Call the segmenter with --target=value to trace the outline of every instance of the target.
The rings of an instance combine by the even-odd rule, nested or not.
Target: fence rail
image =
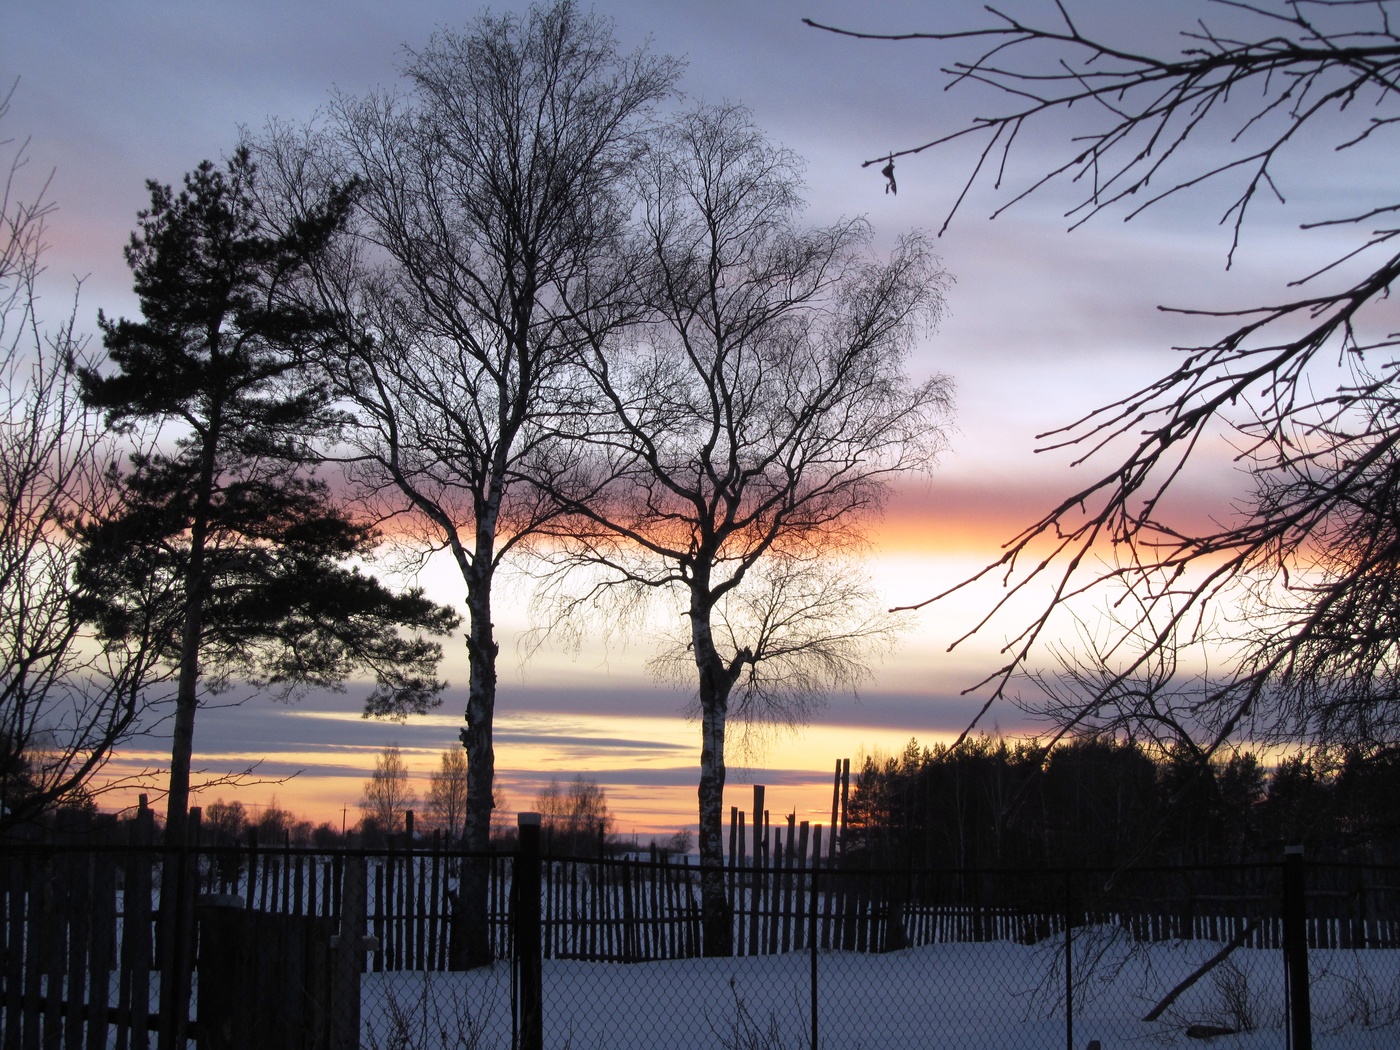
[[[735,955],[764,955],[804,949],[814,931],[821,949],[879,951],[930,944],[1008,940],[1030,945],[1062,933],[1064,904],[1043,892],[1045,872],[865,870],[858,866],[793,870],[731,865],[725,870],[733,909]],[[545,957],[627,962],[695,957],[700,954],[699,867],[689,859],[660,856],[614,859],[546,857],[542,875],[542,921]],[[1283,938],[1275,865],[1098,873],[1121,884],[1113,893],[1093,886],[1094,873],[1079,874],[1085,923],[1123,928],[1134,941],[1233,940],[1249,925],[1244,947],[1279,948]],[[464,855],[453,850],[427,848],[370,852],[368,920],[379,945],[370,956],[373,971],[446,970],[457,874]],[[240,907],[289,915],[339,915],[342,855],[286,849],[237,850],[225,848],[200,855],[201,899],[236,899]],[[1314,948],[1400,948],[1400,879],[1378,868],[1310,866],[1308,945]],[[491,942],[496,957],[510,956],[509,902],[513,857],[500,853],[489,857]]]

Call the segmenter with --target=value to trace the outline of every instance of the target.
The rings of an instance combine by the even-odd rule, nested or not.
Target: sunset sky
[[[936,247],[955,280],[942,326],[916,351],[915,373],[948,372],[957,385],[956,429],[938,473],[902,485],[877,533],[869,570],[890,606],[920,601],[996,558],[998,544],[1056,502],[1075,479],[1066,452],[1035,455],[1036,437],[1170,369],[1173,346],[1209,340],[1213,325],[1158,312],[1157,304],[1217,308],[1269,300],[1316,257],[1332,255],[1326,230],[1300,237],[1296,228],[1325,202],[1365,194],[1376,172],[1308,156],[1302,144],[1286,206],[1262,203],[1232,270],[1224,269],[1229,232],[1216,224],[1224,205],[1210,189],[1124,224],[1116,213],[1067,235],[1068,188],[1055,189],[986,221],[1006,196],[980,184]],[[475,3],[289,0],[173,5],[145,0],[17,0],[0,17],[0,87],[20,79],[1,137],[30,138],[31,185],[53,169],[46,303],[61,317],[81,277],[80,319],[92,330],[98,310],[129,317],[137,312],[121,250],[147,197],[144,179],[175,182],[201,159],[227,154],[243,126],[255,132],[270,118],[308,120],[333,88],[352,93],[395,84],[403,46],[422,46],[435,26],[467,24]],[[850,4],[832,0],[601,0],[593,8],[614,20],[619,40],[688,59],[682,86],[691,99],[742,101],[769,135],[806,159],[811,222],[865,214],[885,246],[910,228],[936,232],[961,188],[973,155],[962,147],[899,161],[899,195],[885,195],[879,174],[859,162],[919,142],[990,105],[976,90],[944,94],[938,68],[954,53],[927,43],[854,42],[802,26],[802,16],[869,30],[901,31],[985,23],[981,0]],[[543,780],[585,772],[606,786],[620,831],[647,835],[694,823],[698,727],[684,718],[687,691],[647,678],[643,640],[627,648],[588,646],[577,658],[547,649],[522,665],[513,642],[529,623],[523,587],[507,585],[498,619],[503,655],[497,718],[497,762],[510,810],[527,809]],[[957,694],[992,668],[1010,619],[950,655],[945,649],[987,606],[993,592],[984,588],[917,614],[898,650],[881,662],[859,700],[838,695],[808,729],[750,753],[732,752],[729,802],[747,810],[751,782],[767,784],[770,811],[825,821],[833,763],[872,749],[898,750],[912,735],[929,743],[957,734],[980,702]],[[466,678],[465,653],[454,640],[445,673],[455,684],[437,716],[399,725],[360,720],[357,688],[280,708],[261,700],[200,714],[195,749],[213,771],[260,759],[269,777],[305,769],[294,781],[239,792],[245,803],[279,802],[316,819],[355,820],[361,781],[376,749],[396,741],[423,780],[442,748],[455,744]],[[1153,0],[1066,0],[1084,29],[1161,50],[1200,12],[1227,26],[1238,14],[1207,4]],[[1234,479],[1223,443],[1191,485],[1202,514],[1227,513]],[[1015,171],[1039,171],[1063,144],[1049,127],[1027,138]],[[436,598],[461,606],[462,585],[444,564],[421,580]],[[1010,706],[993,710],[985,728],[1024,732],[1024,718]],[[1023,0],[1005,8],[1047,22],[1056,16],[1051,0]],[[122,766],[160,762],[164,741],[123,754]]]

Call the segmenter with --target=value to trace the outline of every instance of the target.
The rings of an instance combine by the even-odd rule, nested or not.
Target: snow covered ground
[[[881,955],[821,951],[818,956],[818,1036],[821,1047],[868,1050],[933,1046],[961,1050],[1035,1050],[1065,1046],[1063,944],[996,943],[935,945]],[[675,1050],[793,1050],[810,1046],[810,958],[805,952],[785,955],[647,963],[630,965],[554,960],[544,962],[544,1046],[574,1050],[618,1047]],[[1205,940],[1132,947],[1105,930],[1076,930],[1073,1046],[1098,1039],[1105,1050],[1133,1047],[1275,1048],[1285,1045],[1283,960],[1280,952],[1241,949],[1186,991],[1153,1023],[1141,1020],[1172,988],[1221,947]],[[473,1050],[511,1046],[510,966],[467,973],[366,974],[362,994],[365,1047]],[[1310,958],[1315,1047],[1319,1050],[1379,1050],[1400,1045],[1400,951],[1314,951]],[[1185,1035],[1193,1023],[1253,1029],[1202,1043]]]

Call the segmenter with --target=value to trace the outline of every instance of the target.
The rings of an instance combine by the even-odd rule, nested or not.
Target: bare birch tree
[[[619,181],[640,153],[640,132],[650,107],[671,90],[677,64],[646,52],[621,53],[608,23],[565,1],[518,16],[482,14],[466,32],[441,31],[405,64],[408,93],[334,100],[325,133],[301,138],[282,129],[263,147],[268,165],[281,171],[286,199],[323,180],[360,185],[359,211],[338,268],[322,267],[315,294],[344,324],[343,354],[326,360],[332,383],[355,411],[349,438],[362,481],[425,551],[447,551],[466,585],[470,679],[462,742],[469,758],[465,849],[488,850],[495,765],[493,737],[498,647],[492,623],[492,587],[500,564],[554,511],[517,480],[547,458],[548,430],[540,424],[550,405],[575,397],[561,370],[578,352],[577,311],[594,312],[617,296],[623,275],[610,261],[626,208]],[[465,965],[489,961],[485,868],[467,864],[463,897]]]
[[[553,613],[566,619],[661,600],[679,635],[659,661],[695,683],[703,739],[698,798],[706,955],[730,953],[733,932],[722,879],[722,808],[729,720],[801,722],[830,688],[851,687],[862,678],[869,651],[888,640],[890,625],[847,560],[894,478],[930,467],[950,408],[950,382],[941,376],[913,383],[903,371],[911,342],[939,315],[945,278],[922,238],[908,237],[885,259],[869,253],[870,228],[859,219],[816,228],[801,226],[800,176],[795,156],[769,144],[742,107],[697,108],[676,117],[637,169],[645,263],[635,271],[647,322],[596,340],[589,371],[602,400],[596,414],[578,424],[579,459],[563,499],[572,514],[555,525],[547,560],[564,574]],[[570,571],[583,572],[583,590],[568,584]]]
[[[440,754],[440,768],[429,773],[429,787],[427,800],[428,812],[433,825],[442,831],[449,844],[460,839],[463,831],[466,808],[468,780],[468,765],[466,753],[462,748],[453,745]]]
[[[416,806],[417,798],[413,790],[408,768],[397,745],[393,743],[383,748],[376,757],[373,771],[364,784],[360,807],[367,821],[371,821],[384,835],[395,835],[404,833],[407,812]]]
[[[534,806],[541,816],[546,850],[555,855],[587,856],[600,855],[608,835],[612,832],[614,821],[609,808],[605,789],[594,780],[579,773],[565,786],[555,777],[536,796]]]

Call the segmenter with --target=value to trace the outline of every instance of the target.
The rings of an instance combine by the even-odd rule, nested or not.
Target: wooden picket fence
[[[5,1048],[62,1047],[66,1050],[147,1047],[156,1024],[153,975],[160,965],[153,936],[153,871],[149,857],[151,821],[138,820],[104,843],[85,847],[59,846],[35,851],[10,848],[0,866],[0,927],[3,931],[4,978],[0,1043]]]
[[[81,845],[39,841],[8,845],[0,859],[0,1049],[140,1050],[171,1024],[209,1050],[240,1045],[238,995],[288,997],[276,1011],[291,1046],[337,1046],[329,1034],[345,1010],[328,1010],[325,991],[332,982],[325,942],[340,941],[341,983],[365,971],[432,971],[449,967],[456,887],[464,854],[429,842],[382,851],[317,852],[255,843],[166,854],[155,843],[149,810],[110,837]],[[757,821],[734,811],[724,878],[733,910],[734,953],[751,956],[811,950],[881,952],[923,945],[978,941],[1034,942],[1061,937],[1067,925],[1116,928],[1136,941],[1202,939],[1272,949],[1282,945],[1278,865],[1104,873],[985,871],[870,871],[841,851],[821,829],[789,819],[773,826],[759,808]],[[540,878],[542,957],[635,963],[701,954],[700,869],[691,858],[651,853],[613,858],[543,858]],[[1400,948],[1400,869],[1309,864],[1306,940],[1314,948]],[[478,858],[489,867],[489,922],[494,956],[511,957],[514,854]],[[351,914],[355,938],[339,936]],[[346,872],[354,868],[358,883],[350,894]]]

